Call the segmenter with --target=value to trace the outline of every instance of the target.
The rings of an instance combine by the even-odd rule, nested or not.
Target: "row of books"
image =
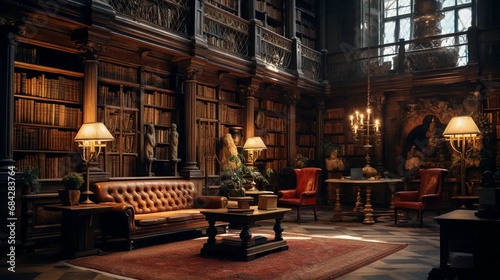
[[[494,112],[489,112],[485,113],[485,114],[487,118],[489,123],[496,124],[500,124],[500,111],[496,111]]]
[[[324,141],[326,142],[339,143],[345,143],[345,136],[343,135],[325,135],[324,137]]]
[[[14,150],[39,150],[62,151],[76,151],[77,145],[74,139],[76,135],[76,131],[66,131],[55,129],[39,128],[19,126],[14,126]]]
[[[99,166],[111,174],[111,177],[131,177],[137,175],[136,169],[136,165],[137,157],[135,156],[106,155],[100,155],[99,158]]]
[[[324,118],[327,119],[333,119],[344,118],[346,117],[345,114],[344,108],[332,108],[324,111]]]
[[[243,122],[243,112],[241,109],[237,108],[233,108],[226,105],[221,105],[220,107],[221,117],[221,121],[226,123],[237,124],[242,124]]]
[[[170,140],[170,137],[171,129],[156,128],[155,133],[155,138],[157,143],[169,144]]]
[[[24,155],[20,158],[16,158],[16,165],[19,170],[23,170],[30,166],[35,166],[40,168],[39,179],[54,178],[61,178],[69,172],[75,170],[77,166],[81,164],[82,160],[79,154],[71,154],[64,156],[48,155],[44,153],[37,153],[35,154],[28,154]]]
[[[123,86],[120,86],[119,89],[114,89],[107,86],[102,86],[102,85],[98,87],[98,102],[100,105],[104,105],[117,106],[131,108],[138,108],[139,98],[136,91],[129,90],[124,91]]]
[[[132,83],[137,83],[137,69],[135,68],[118,65],[112,63],[100,61],[98,69],[99,71],[99,76],[102,77],[117,80],[126,81]]]
[[[264,109],[271,111],[280,112],[284,113],[284,109],[285,107],[283,103],[277,102],[270,100],[265,100],[263,103]]]
[[[285,159],[281,159],[283,160],[276,160],[268,162],[266,162],[266,166],[265,169],[266,169],[270,168],[276,172],[279,172],[286,167],[287,167],[287,160]]]
[[[269,16],[276,20],[281,21],[282,19],[282,10],[280,9],[277,8],[282,6],[280,5],[272,5],[274,6],[267,5],[267,3],[265,2],[269,2],[271,1],[260,1],[258,0],[256,4],[256,9],[259,11],[267,13],[268,15]],[[275,1],[273,2],[277,2],[279,1]]]
[[[15,99],[15,108],[14,121],[21,123],[39,124],[60,126],[73,127],[77,128],[82,124],[82,110],[79,108],[68,107],[61,104],[45,103],[29,99]]]
[[[39,52],[37,48],[22,47],[20,46],[16,48],[15,59],[16,61],[20,61],[28,63],[37,64],[39,64],[40,60]]]
[[[158,109],[150,107],[145,107],[144,110],[143,114],[144,122],[146,123],[150,123],[160,125],[165,125],[170,126],[172,122],[172,112],[170,111],[165,111]]]
[[[228,101],[230,102],[237,103],[237,97],[235,93],[227,91],[222,90],[221,89],[219,93],[220,99],[221,100]]]
[[[210,0],[211,3],[217,5],[217,4],[221,4],[232,9],[237,10],[238,8],[238,0]]]
[[[305,146],[310,146],[315,145],[316,138],[315,135],[299,135],[298,140],[298,145]]]
[[[152,105],[164,107],[169,108],[174,108],[175,106],[175,99],[173,95],[162,93],[155,91],[152,93],[148,93],[144,95],[145,97],[145,104],[148,105]]]
[[[277,146],[285,146],[285,143],[286,139],[285,134],[277,133],[267,133],[264,138],[264,141],[266,145]]]
[[[199,84],[197,86],[197,95],[211,98],[216,99],[217,97],[217,92],[216,88],[211,87]]]
[[[168,78],[165,78],[153,73],[147,72],[143,72],[142,78],[143,78],[142,82],[143,84],[152,86],[165,89],[169,89],[170,87],[170,83]]]
[[[497,94],[492,94],[488,97],[487,102],[487,108],[500,108],[500,96]]]
[[[157,159],[169,159],[169,147],[167,146],[156,146],[155,148],[155,152],[154,157]]]
[[[287,150],[283,147],[269,147],[268,145],[267,149],[263,150],[262,154],[262,158],[268,158],[272,159],[281,158],[286,158],[287,156]]]
[[[265,123],[265,127],[269,130],[278,131],[284,132],[286,129],[286,120],[282,118],[269,117],[269,115],[266,119]]]
[[[215,103],[197,100],[196,103],[196,117],[200,118],[213,119],[218,119],[217,112],[217,104]]]
[[[216,175],[216,163],[213,158],[216,152],[216,141],[218,140],[216,132],[217,132],[217,124],[208,122],[200,122],[197,126],[197,130],[198,140],[197,145],[198,159],[200,170],[204,170],[208,175]]]
[[[110,132],[125,133],[127,132],[132,133],[136,133],[137,121],[136,114],[138,113],[134,111],[126,111],[118,109],[98,108],[97,115],[98,113],[98,120],[105,123],[106,126]]]
[[[324,133],[344,133],[344,123],[342,122],[336,122],[334,123],[328,122],[324,124]]]
[[[32,77],[28,77],[28,73],[24,72],[16,72],[14,75],[14,92],[17,94],[22,94],[32,96],[55,99],[79,102],[81,101],[82,91],[82,81],[68,78],[63,76],[57,76],[57,78],[48,78],[43,74]]]

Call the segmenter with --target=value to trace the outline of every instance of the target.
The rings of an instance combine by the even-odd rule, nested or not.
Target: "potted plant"
[[[23,169],[23,175],[24,183],[26,187],[24,193],[28,194],[37,193],[40,191],[40,182],[38,181],[40,172],[40,168],[34,166],[28,165],[27,167]]]
[[[79,173],[75,172],[68,172],[62,179],[62,183],[65,188],[58,191],[62,204],[67,206],[74,205],[78,205],[80,198],[80,187],[84,184],[84,180],[83,176]]]
[[[302,168],[306,167],[309,159],[301,154],[297,154],[295,160],[295,164],[296,168]]]
[[[241,154],[230,156],[228,160],[231,164],[228,165],[229,167],[222,170],[221,177],[221,186],[219,190],[219,195],[228,197],[232,197],[245,196],[245,190],[244,185],[252,183],[254,180],[258,185],[265,184],[269,184],[269,181],[266,179],[273,175],[274,171],[270,168],[266,170],[266,175],[264,175],[255,168],[245,165],[245,157]]]

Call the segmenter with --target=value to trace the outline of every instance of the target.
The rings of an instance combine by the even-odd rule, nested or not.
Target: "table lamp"
[[[82,159],[85,161],[87,170],[86,175],[86,191],[81,194],[86,195],[86,199],[81,203],[86,204],[90,204],[95,203],[90,200],[90,195],[94,193],[90,191],[90,184],[89,179],[90,169],[89,163],[96,158],[100,153],[102,148],[106,146],[105,142],[114,140],[114,138],[104,124],[99,122],[93,122],[89,123],[84,123],[81,127],[76,136],[74,140],[78,142],[78,146],[82,148]]]
[[[479,140],[480,131],[473,119],[469,116],[458,116],[452,118],[444,130],[443,135],[450,143],[453,150],[459,154],[461,163],[460,167],[461,167],[460,195],[465,195],[466,161],[466,153],[472,149],[475,145],[475,141]],[[467,144],[472,141],[472,143]]]
[[[252,166],[252,169],[255,161],[258,157],[259,157],[262,150],[267,149],[267,148],[263,141],[260,137],[251,137],[246,140],[242,150],[246,150],[248,153],[248,157],[247,164]],[[252,181],[251,185],[252,185],[251,189],[248,190],[252,191],[256,191],[258,190],[255,186],[256,184],[254,180],[253,171],[252,174]]]

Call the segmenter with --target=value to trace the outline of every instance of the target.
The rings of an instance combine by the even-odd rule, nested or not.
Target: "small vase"
[[[57,191],[61,200],[62,205],[67,206],[69,206],[78,205],[79,203],[81,193],[80,190],[69,190],[61,189]]]

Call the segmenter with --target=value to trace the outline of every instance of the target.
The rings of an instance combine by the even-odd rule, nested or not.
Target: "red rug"
[[[289,246],[288,250],[265,255],[248,262],[240,261],[217,257],[204,257],[200,256],[200,250],[207,238],[181,241],[135,249],[131,251],[111,253],[106,255],[85,257],[67,261],[68,264],[76,266],[127,277],[145,280],[188,279],[318,279],[333,279],[342,276],[405,248],[408,244],[396,244],[335,238],[313,237],[291,234],[285,234],[284,236]],[[271,235],[258,233],[254,235],[265,235],[271,238]]]

